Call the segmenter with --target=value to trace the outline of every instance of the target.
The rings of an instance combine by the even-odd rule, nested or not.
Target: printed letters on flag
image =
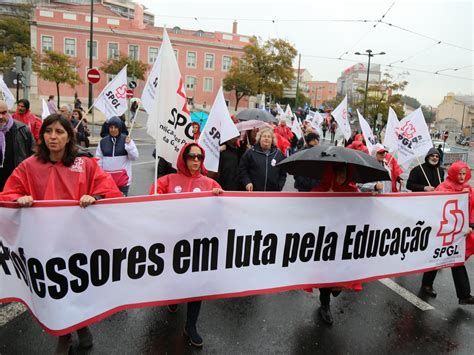
[[[209,171],[218,172],[220,153],[220,144],[240,135],[240,134],[230,116],[225,100],[222,86],[218,92],[206,123],[202,131],[198,143],[205,149],[205,166]]]
[[[127,64],[115,77],[112,81],[110,81],[100,94],[94,104],[94,107],[100,110],[105,115],[107,119],[115,116],[119,116],[123,114],[127,109]]]

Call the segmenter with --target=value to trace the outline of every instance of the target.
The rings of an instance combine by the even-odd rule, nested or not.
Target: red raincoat
[[[291,146],[291,144],[290,142],[275,131],[274,133],[276,138],[276,144],[277,148],[281,151],[284,156],[288,150]]]
[[[474,195],[472,187],[468,183],[471,177],[471,173],[470,169],[467,164],[461,161],[456,161],[458,162],[453,163],[448,170],[448,176],[445,181],[436,187],[435,191],[456,192],[462,191],[466,189],[469,191],[469,222],[470,224],[474,223],[474,215],[473,211],[474,205]],[[472,255],[474,254],[474,232],[471,232],[467,238],[466,236],[466,260]],[[461,169],[466,169],[466,175],[465,182],[461,184],[458,181],[458,175]]]
[[[105,198],[122,197],[123,195],[117,188],[113,180],[109,174],[100,169],[95,159],[86,157],[77,157],[73,165],[69,167],[64,166],[61,162],[51,163],[52,162],[44,163],[34,156],[22,162],[14,171],[7,181],[3,191],[0,195],[0,201],[14,201],[23,196],[32,196],[34,200],[78,200],[84,195],[89,195],[94,196],[99,195]]]
[[[392,188],[392,192],[398,192],[397,184],[397,180],[399,176],[403,173],[403,171],[399,165],[395,157],[393,157],[390,153],[386,152],[385,160],[391,171]]]
[[[184,152],[187,147],[191,145],[195,145],[199,147],[204,155],[205,153],[204,149],[196,143],[186,143],[181,150],[177,162],[177,173],[173,174],[169,174],[161,177],[157,180],[157,193],[162,194],[188,192],[193,192],[210,191],[214,188],[221,188],[221,186],[214,180],[205,176],[208,173],[203,164],[201,164],[201,171],[197,171],[193,176],[189,171],[186,165],[186,161],[184,156]],[[153,183],[150,189],[150,194],[154,194],[154,185]]]
[[[338,184],[335,180],[335,174],[332,167],[332,163],[326,163],[324,168],[324,172],[319,185],[313,188],[311,191],[316,192],[359,192],[359,190],[354,182],[349,181],[351,173],[350,164],[348,167],[347,175],[349,178],[346,182],[342,184]],[[336,287],[342,287],[351,289],[355,291],[361,291],[363,288],[362,283],[358,282],[347,282],[343,283],[339,283]],[[308,292],[312,292],[312,289],[304,289]]]
[[[27,110],[25,114],[20,114],[18,110],[17,108],[17,110],[12,116],[15,120],[19,121],[27,125],[34,137],[36,142],[39,144],[39,137],[40,131],[42,124],[42,120],[40,119],[36,116],[29,110]]]
[[[352,143],[345,147],[347,148],[356,150],[361,151],[365,153],[369,154],[368,148],[365,146],[363,142],[356,140],[355,139]]]
[[[293,137],[293,134],[291,130],[287,125],[284,126],[280,125],[279,125],[274,128],[274,132],[279,135],[283,138],[290,142]]]

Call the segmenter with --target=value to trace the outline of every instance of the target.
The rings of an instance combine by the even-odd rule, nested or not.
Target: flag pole
[[[91,105],[83,115],[81,119],[78,123],[74,128],[74,129],[78,129],[79,126],[82,122],[93,107],[95,105],[92,105],[92,107]]]
[[[133,131],[134,124],[137,118],[136,116],[137,116],[140,109],[140,101],[136,100],[138,101],[137,104],[138,104],[136,113],[134,118],[131,124],[129,132],[128,137],[131,137],[132,129]]]
[[[427,182],[429,187],[432,187],[429,180],[428,179],[428,178],[425,171],[424,170],[418,156],[416,158],[420,167]]]

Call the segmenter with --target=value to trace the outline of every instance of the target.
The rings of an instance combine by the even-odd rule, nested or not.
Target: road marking
[[[378,281],[386,286],[406,300],[423,311],[433,310],[435,308],[426,302],[422,300],[412,293],[396,283],[390,279],[382,279]]]
[[[0,327],[3,326],[18,316],[25,312],[27,308],[22,304],[20,303],[13,302],[9,304],[0,308]]]
[[[155,160],[151,160],[153,161],[149,161],[143,162],[133,163],[132,166],[144,165],[148,164],[155,163]]]

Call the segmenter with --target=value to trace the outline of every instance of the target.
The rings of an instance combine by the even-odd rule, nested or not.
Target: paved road
[[[198,326],[205,342],[203,350],[194,350],[181,335],[185,319],[185,307],[181,306],[176,314],[169,314],[165,307],[148,308],[121,312],[91,327],[95,337],[94,347],[86,353],[97,354],[177,354],[185,353],[240,354],[274,353],[290,354],[391,354],[426,354],[435,353],[474,354],[474,306],[458,306],[450,270],[440,271],[435,284],[438,294],[437,299],[428,299],[419,294],[421,274],[367,283],[361,293],[345,292],[332,301],[332,310],[335,321],[333,326],[327,326],[318,318],[317,311],[319,305],[318,292],[294,291],[269,295],[209,301],[204,302]],[[27,312],[19,313],[15,308],[15,303],[0,308],[0,354],[40,354],[54,352],[56,338],[45,333]],[[141,156],[134,166],[131,195],[147,194],[153,178],[152,150],[154,144],[146,135],[144,129],[137,129],[134,134]],[[466,265],[473,283],[474,267],[472,260]],[[285,190],[292,190],[292,182],[289,178]]]

